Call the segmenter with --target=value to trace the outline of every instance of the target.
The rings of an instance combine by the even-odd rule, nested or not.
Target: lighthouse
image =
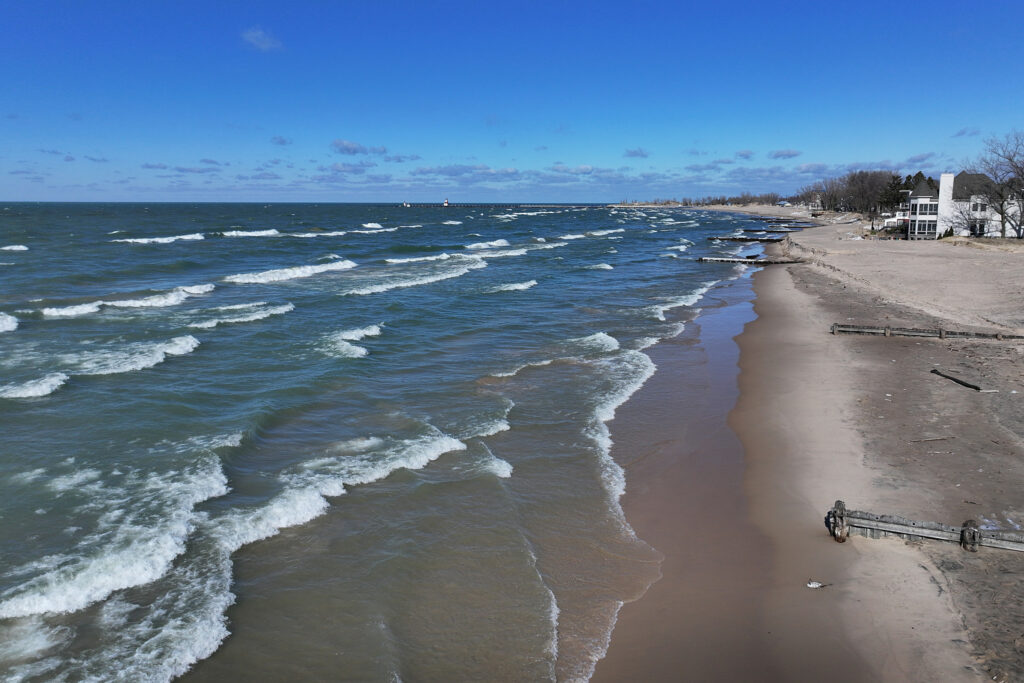
[[[448,207],[449,206],[449,202],[447,198],[445,198],[443,205],[444,207]]]

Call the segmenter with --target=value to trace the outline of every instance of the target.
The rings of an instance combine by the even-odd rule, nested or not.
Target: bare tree
[[[971,166],[971,172],[985,174],[992,182],[986,184],[979,194],[999,216],[1002,236],[1006,238],[1008,230],[1012,230],[1015,237],[1024,239],[1024,224],[1021,217],[1024,212],[1024,133],[1014,131],[1001,138],[989,138],[985,143],[985,151]]]

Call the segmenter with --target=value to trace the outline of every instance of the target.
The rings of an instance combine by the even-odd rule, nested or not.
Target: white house
[[[907,238],[912,240],[923,239],[936,239],[951,231],[956,236],[971,236],[997,237],[1001,235],[1001,224],[999,215],[986,201],[985,186],[993,181],[983,174],[973,174],[963,171],[958,174],[942,173],[937,187],[925,180],[921,181],[910,193]]]

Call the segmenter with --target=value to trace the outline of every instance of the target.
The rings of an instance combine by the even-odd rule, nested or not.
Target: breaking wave
[[[343,270],[354,268],[356,264],[349,260],[341,260],[319,265],[293,267],[252,273],[237,274],[225,277],[224,280],[228,282],[250,284],[276,282],[308,277],[325,272]]]
[[[206,239],[202,233],[192,233],[188,234],[162,237],[140,238],[122,238],[109,240],[112,242],[121,243],[148,244],[165,244],[177,241],[192,241]]]

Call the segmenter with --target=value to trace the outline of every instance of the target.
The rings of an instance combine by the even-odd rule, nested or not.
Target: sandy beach
[[[828,334],[832,322],[1013,332],[1024,329],[1019,275],[1021,254],[1012,243],[901,242],[864,239],[867,225],[856,216],[826,216],[821,227],[808,229],[771,248],[808,261],[802,265],[769,267],[754,275],[754,314],[737,339],[739,373],[710,391],[719,406],[736,397],[725,430],[678,425],[671,438],[613,433],[620,462],[642,453],[644,467],[627,466],[629,488],[622,504],[637,533],[664,554],[663,577],[641,600],[623,606],[607,657],[598,667],[594,680],[620,680],[632,670],[651,680],[727,680],[756,674],[757,680],[1020,680],[1022,674],[1022,557],[1017,553],[982,548],[976,555],[942,542],[854,537],[844,545],[833,542],[823,525],[824,514],[837,498],[853,508],[957,525],[971,517],[991,527],[1013,530],[1020,521],[1024,416],[1024,346],[1018,342],[861,337]],[[702,316],[692,334],[728,368],[731,325]],[[688,459],[710,469],[719,458],[732,463],[731,478],[672,475]],[[941,368],[996,392],[977,393],[930,373]],[[749,213],[807,218],[798,208],[747,207]],[[683,402],[707,389],[675,376]],[[656,402],[656,386],[638,393],[636,404]],[[671,363],[662,369],[652,382],[670,383]],[[831,585],[816,591],[806,587],[810,578]]]

